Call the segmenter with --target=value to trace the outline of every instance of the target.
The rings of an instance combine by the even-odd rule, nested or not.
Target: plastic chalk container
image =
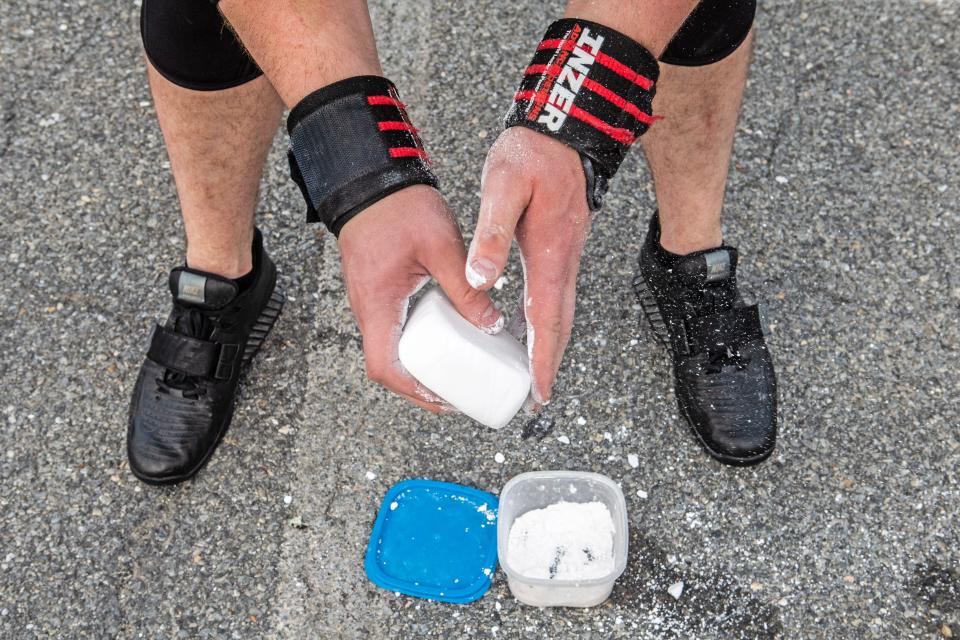
[[[490,587],[497,563],[496,518],[498,502],[496,496],[471,487],[431,480],[415,479],[397,483],[385,495],[372,530],[364,563],[365,572],[370,580],[379,587],[403,594],[450,603],[468,603],[481,598]]]
[[[439,288],[432,288],[419,299],[410,313],[399,342],[399,359],[412,376],[451,405],[476,421],[495,429],[505,426],[521,408],[529,393],[531,381],[526,348],[505,330],[496,335],[489,335],[471,324],[459,314]]]
[[[608,477],[595,473],[568,471],[541,471],[519,474],[506,484],[500,494],[497,537],[499,562],[507,577],[510,590],[519,601],[529,605],[541,607],[591,607],[602,603],[609,597],[615,582],[625,570],[628,550],[628,524],[625,498],[617,484]],[[610,512],[614,526],[613,542],[614,566],[608,575],[589,579],[573,580],[547,579],[524,575],[513,567],[509,553],[509,534],[515,520],[526,512],[547,507],[560,502],[572,502],[579,503],[602,502]]]

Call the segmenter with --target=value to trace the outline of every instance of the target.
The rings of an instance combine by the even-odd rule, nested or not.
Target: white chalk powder
[[[468,261],[465,267],[465,276],[469,285],[475,289],[481,288],[486,283],[487,279],[475,269],[469,261]]]
[[[608,576],[614,569],[614,523],[609,509],[601,502],[580,503],[560,502],[544,508],[530,511],[517,518],[510,529],[508,543],[509,563],[515,571],[526,577],[562,580],[581,580]]]

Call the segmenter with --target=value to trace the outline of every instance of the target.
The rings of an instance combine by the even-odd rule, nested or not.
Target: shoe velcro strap
[[[689,319],[684,324],[684,346],[688,354],[695,354],[739,345],[757,339],[761,339],[765,336],[763,313],[759,305],[731,308],[724,312],[707,316]]]
[[[181,334],[158,324],[153,334],[148,352],[148,358],[164,367],[186,375],[224,380],[228,379],[232,376],[234,365],[241,350],[238,344],[223,344],[199,339]]]

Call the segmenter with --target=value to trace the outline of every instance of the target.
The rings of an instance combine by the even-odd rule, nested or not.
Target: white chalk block
[[[416,379],[451,405],[482,424],[497,430],[507,424],[520,409],[529,393],[531,381],[526,350],[514,337],[505,331],[491,336],[471,324],[459,314],[439,288],[433,288],[422,296],[410,313],[399,343],[399,357],[402,364]]]

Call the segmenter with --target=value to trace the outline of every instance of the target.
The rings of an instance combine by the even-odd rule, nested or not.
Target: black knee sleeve
[[[220,15],[215,2],[205,2],[201,0],[143,0],[141,11],[141,34],[146,54],[152,65],[166,78],[177,85],[190,89],[208,91],[225,89],[243,84],[261,75],[261,71]]]
[[[756,10],[756,0],[702,0],[688,18],[661,56],[660,61],[668,64],[687,66],[701,66],[715,63],[733,53],[744,41],[752,26]]]

